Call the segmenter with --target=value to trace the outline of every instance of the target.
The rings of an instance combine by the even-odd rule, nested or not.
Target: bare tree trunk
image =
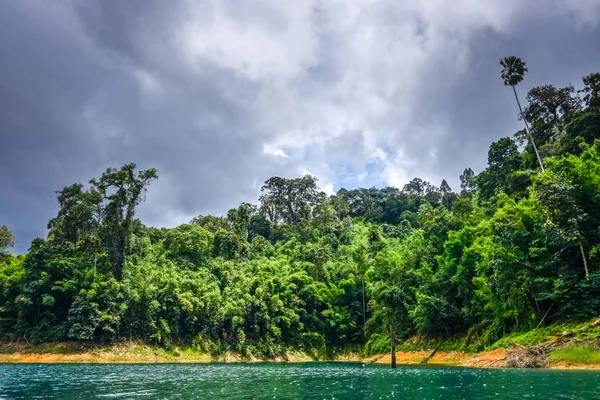
[[[392,323],[390,322],[389,326],[390,330],[390,336],[391,356],[391,368],[396,368],[397,364],[396,357],[396,352],[395,333],[394,328]]]
[[[528,135],[530,142],[532,145],[539,163],[542,171],[543,172],[545,171],[541,158],[539,154],[531,133],[528,123],[525,118],[522,109],[518,96],[516,91],[515,86],[512,86],[515,97],[519,108],[521,117],[525,123],[526,131]]]
[[[537,330],[539,328],[554,305],[554,302],[547,311],[539,323],[536,327]]]
[[[586,257],[584,249],[582,244],[580,241],[579,245],[583,261],[584,266],[585,274],[586,279],[589,279],[589,271]]]
[[[365,289],[364,275],[363,273],[362,280],[362,298],[363,318],[363,331],[366,324],[366,308]]]
[[[429,355],[422,360],[421,360],[420,364],[424,364],[428,363],[431,358],[435,355],[444,342],[442,340],[436,347]]]

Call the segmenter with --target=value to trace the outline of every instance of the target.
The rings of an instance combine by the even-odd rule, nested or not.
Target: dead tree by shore
[[[544,368],[549,366],[548,355],[551,351],[566,347],[578,345],[593,344],[598,342],[597,340],[587,339],[571,339],[572,334],[564,332],[559,339],[550,342],[528,347],[513,343],[506,356],[503,361],[503,366],[510,368]]]

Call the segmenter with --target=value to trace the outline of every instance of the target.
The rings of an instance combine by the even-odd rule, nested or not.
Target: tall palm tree
[[[523,114],[522,108],[516,91],[515,86],[523,80],[524,75],[528,70],[525,62],[518,57],[514,56],[509,56],[500,60],[500,64],[502,68],[501,76],[504,81],[504,85],[512,87],[519,109],[521,117],[525,124],[527,134],[534,150],[541,168],[542,172],[544,172],[544,167],[536,146],[530,131],[529,126]],[[579,244],[581,255],[582,255],[586,279],[589,279],[589,271],[585,251],[582,243],[580,240]],[[584,78],[584,84],[587,86],[593,84],[594,81],[600,81],[599,77],[592,74]],[[593,92],[590,88],[589,93]]]
[[[534,150],[541,168],[542,172],[544,172],[544,167],[536,146],[530,131],[529,126],[524,116],[523,112],[515,87],[519,83],[523,80],[525,74],[528,70],[525,62],[518,57],[514,56],[508,56],[499,61],[502,68],[501,76],[504,81],[504,85],[512,87],[519,109],[521,117],[525,124],[527,134]]]

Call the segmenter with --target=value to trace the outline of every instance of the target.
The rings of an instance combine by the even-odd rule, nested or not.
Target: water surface
[[[382,365],[367,365],[359,363],[309,363],[289,364],[281,363],[241,364],[176,364],[116,365],[70,364],[40,365],[8,364],[0,365],[0,399],[214,399],[455,399],[600,399],[600,373],[588,371],[474,369],[446,367],[400,367],[394,370]]]

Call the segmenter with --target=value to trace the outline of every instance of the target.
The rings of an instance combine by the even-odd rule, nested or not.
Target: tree
[[[586,214],[577,203],[576,188],[566,180],[558,177],[552,171],[548,171],[539,181],[536,187],[540,201],[546,206],[546,212],[549,225],[559,230],[564,237],[568,239],[569,245],[576,245],[581,254],[584,273],[586,279],[589,279],[589,271],[587,259],[583,245],[584,235],[581,227],[589,219],[589,215]]]
[[[527,98],[528,104],[523,111],[525,120],[530,123],[532,134],[538,145],[548,141],[563,131],[565,124],[569,122],[569,118],[581,108],[581,102],[579,98],[575,96],[575,88],[571,85],[562,88],[558,88],[552,85],[543,85],[532,88],[528,93]]]
[[[350,211],[348,203],[339,197],[335,195],[330,198],[332,206],[338,219],[342,220],[348,217]]]
[[[82,184],[77,183],[66,187],[61,190],[56,192],[59,206],[59,210],[57,216],[49,221],[47,226],[50,231],[49,235],[53,241],[66,241],[76,245],[83,241],[89,241],[102,223],[103,215],[102,195],[97,190],[84,190]]]
[[[223,230],[219,230],[215,233],[214,240],[214,254],[218,257],[222,257],[226,259],[233,260],[240,256],[246,248],[247,243],[243,242],[239,236],[234,232]]]
[[[457,196],[444,179],[439,188],[417,177],[400,190],[394,187],[343,189],[329,198],[318,189],[314,176],[291,179],[272,177],[264,183],[259,208],[246,202],[228,211],[225,217],[199,216],[190,223],[171,228],[146,227],[135,215],[150,181],[156,178],[155,170],[137,172],[132,164],[108,171],[88,185],[72,184],[57,192],[58,214],[50,221],[47,239],[34,239],[26,255],[16,256],[5,250],[15,242],[7,227],[0,226],[0,332],[8,339],[32,342],[72,340],[111,342],[127,339],[148,341],[169,348],[174,342],[215,356],[229,352],[249,357],[275,357],[300,349],[318,356],[340,354],[339,350],[364,345],[367,354],[391,352],[394,367],[396,344],[412,337],[435,338],[465,337],[468,349],[482,349],[512,331],[569,321],[586,321],[600,310],[600,139],[600,108],[591,106],[578,111],[571,87],[559,88],[547,85],[532,89],[528,94],[529,106],[523,111],[548,168],[542,174],[535,171],[537,163],[529,144],[523,152],[512,138],[504,137],[490,145],[486,167],[477,177],[469,167],[461,174],[461,196]],[[588,79],[590,98],[594,101],[593,81]],[[560,131],[559,141],[549,135]]]
[[[51,239],[57,243],[68,242],[75,246],[81,246],[92,253],[97,254],[101,249],[107,252],[112,264],[114,276],[119,282],[122,278],[122,271],[136,207],[143,201],[143,197],[149,183],[158,177],[155,169],[139,171],[136,176],[136,165],[132,163],[123,166],[118,170],[114,168],[107,169],[100,178],[90,180],[91,187],[85,191],[82,184],[75,184],[68,186],[57,192],[57,198],[59,205],[59,210],[57,216],[49,221],[48,226]]]
[[[440,191],[442,195],[442,203],[444,203],[446,207],[446,208],[451,209],[452,203],[456,198],[456,195],[453,193],[451,188],[445,179],[443,179],[440,186]]]
[[[169,230],[166,234],[164,241],[164,247],[173,258],[179,258],[188,260],[194,265],[194,269],[208,263],[213,252],[214,240],[214,235],[207,230],[195,224],[185,224]]]
[[[369,267],[369,259],[367,249],[363,246],[358,246],[354,251],[352,255],[355,262],[357,266],[357,272],[360,277],[361,281],[361,292],[362,306],[363,326],[367,325],[366,324],[366,304],[365,281],[365,275]]]
[[[6,252],[8,248],[12,247],[16,244],[16,240],[14,236],[11,231],[10,231],[6,225],[0,225],[0,255]]]
[[[523,79],[524,75],[528,70],[525,63],[519,58],[515,56],[504,57],[500,62],[502,69],[501,76],[504,82],[504,85],[512,87],[519,109],[521,117],[524,121],[528,137],[536,155],[542,171],[544,173],[544,167],[531,133],[528,123],[524,116],[522,108],[515,88]]]
[[[565,130],[565,134],[560,137],[560,151],[564,153],[581,154],[582,150],[581,143],[582,141],[589,145],[593,145],[595,140],[600,139],[600,108],[588,108],[586,110],[576,113],[571,120],[566,126]]]
[[[439,188],[434,185],[428,184],[425,191],[425,195],[423,196],[430,204],[434,206],[438,206],[440,203],[442,199],[442,194]]]
[[[472,169],[469,167],[464,170],[460,177],[461,196],[467,196],[471,194],[475,188],[475,175]]]
[[[518,148],[515,142],[508,137],[504,137],[495,142],[492,143],[488,152],[488,166],[498,170],[505,174],[515,170],[519,167],[520,161]]]
[[[411,330],[411,323],[407,309],[413,301],[413,294],[415,282],[413,272],[409,266],[412,261],[420,257],[414,253],[422,250],[422,246],[410,246],[381,241],[377,241],[378,245],[372,249],[374,267],[370,273],[371,281],[369,293],[371,299],[369,303],[371,312],[366,328],[371,334],[370,341],[378,338],[387,339],[392,356],[391,368],[396,368],[395,350],[397,338],[405,337]],[[410,238],[404,244],[413,243]],[[371,230],[371,237],[377,231]],[[383,345],[378,351],[384,350]],[[371,343],[366,343],[368,349]]]
[[[592,73],[588,75],[583,78],[584,88],[578,91],[584,94],[583,100],[588,107],[600,108],[600,73]]]
[[[439,188],[433,185],[429,182],[417,177],[416,177],[404,186],[402,192],[409,195],[423,197],[433,205],[435,206],[439,205],[442,195]]]
[[[419,177],[414,178],[408,183],[403,187],[403,192],[411,195],[424,196],[427,188],[430,184]]]
[[[440,186],[440,190],[442,193],[443,194],[449,193],[452,191],[451,187],[450,187],[445,179],[443,179]]]
[[[507,191],[509,186],[508,183],[509,175],[518,170],[520,163],[520,156],[517,145],[512,139],[506,137],[492,143],[488,152],[488,168],[478,175],[477,180],[477,184],[481,194],[484,199],[488,199],[494,195],[499,190]]]
[[[216,233],[220,228],[225,230],[230,229],[229,222],[226,218],[222,217],[218,217],[210,215],[202,216],[204,215],[200,215],[193,218],[189,223],[197,225],[206,229],[212,233]]]
[[[591,247],[600,242],[600,236],[597,227],[600,222],[600,141],[596,141],[593,146],[582,144],[582,156],[569,155],[553,161],[552,170],[542,176],[535,187],[542,202],[548,208],[549,220],[568,236],[570,244],[577,244],[581,253],[583,268],[587,278],[591,275],[584,247]]]
[[[103,243],[106,247],[113,265],[114,275],[117,281],[122,280],[122,272],[131,228],[136,208],[144,199],[144,195],[150,182],[158,178],[157,171],[153,169],[138,171],[136,176],[136,163],[131,163],[123,166],[119,169],[111,168],[107,169],[98,180],[94,179],[90,181],[92,193],[98,193],[102,199],[102,214],[101,234]]]
[[[262,195],[260,196],[261,208],[266,214],[272,222],[283,222],[289,225],[294,225],[301,220],[311,218],[314,207],[325,198],[325,194],[318,189],[316,177],[306,175],[301,178],[289,179],[278,177],[273,177],[267,180],[261,189]]]
[[[227,216],[228,221],[232,225],[233,229],[237,235],[247,241],[249,237],[249,231],[251,223],[252,218],[256,211],[256,207],[248,203],[244,202],[237,208],[233,208],[228,211]]]

